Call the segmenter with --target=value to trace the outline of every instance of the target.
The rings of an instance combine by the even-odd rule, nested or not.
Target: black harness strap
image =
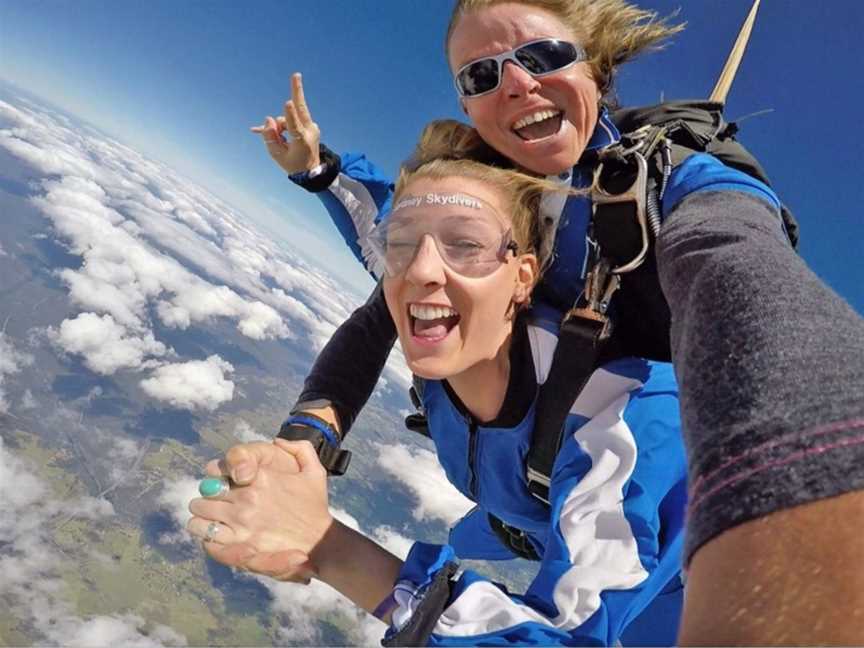
[[[526,459],[526,480],[528,491],[549,506],[549,491],[554,463],[563,441],[564,425],[571,408],[593,373],[607,357],[605,351],[614,326],[608,312],[611,300],[621,284],[621,276],[640,267],[646,258],[651,243],[647,223],[648,163],[639,152],[630,152],[623,155],[612,149],[599,167],[592,192],[593,212],[589,232],[596,245],[589,260],[584,292],[564,317],[547,379],[539,390],[534,427],[530,446]]]
[[[611,266],[609,259],[603,258],[595,263],[586,281],[586,291],[575,307],[566,314],[560,329],[558,342],[546,380],[539,389],[534,427],[526,460],[527,487],[533,495],[548,505],[552,469],[563,440],[564,423],[573,404],[598,366],[611,332],[611,322],[606,312],[610,298],[618,286],[618,277],[608,274]]]
[[[531,543],[527,532],[507,524],[489,512],[487,516],[491,527],[493,531],[502,543],[505,546],[518,556],[526,560],[537,561],[542,558]]]
[[[312,444],[322,464],[330,475],[341,476],[347,471],[352,454],[351,452],[332,445],[328,442],[320,431],[308,425],[293,423],[289,420],[282,424],[276,437],[291,441],[307,440]],[[324,420],[309,414],[304,415],[318,419],[327,424]]]
[[[604,340],[605,323],[581,318],[569,318],[562,323],[558,344],[547,380],[540,389],[536,411],[538,415],[535,421],[530,447],[526,460],[526,471],[528,490],[539,499],[549,505],[549,489],[554,462],[561,445],[565,420],[573,403],[581,392],[598,363]]]

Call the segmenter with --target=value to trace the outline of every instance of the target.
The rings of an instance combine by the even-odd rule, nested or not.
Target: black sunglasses
[[[535,78],[556,72],[587,58],[584,49],[572,43],[555,39],[542,39],[526,43],[512,50],[493,56],[481,58],[470,62],[460,68],[455,75],[455,83],[458,93],[463,97],[475,97],[490,93],[499,88],[503,74],[504,61],[512,61]]]

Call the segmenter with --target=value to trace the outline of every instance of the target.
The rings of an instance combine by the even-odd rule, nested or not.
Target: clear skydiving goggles
[[[383,262],[388,276],[395,277],[405,272],[419,253],[428,239],[432,240],[442,261],[455,273],[470,278],[484,277],[492,273],[506,261],[508,251],[518,254],[518,244],[513,240],[511,229],[487,202],[467,194],[449,194],[428,193],[401,197],[387,218],[375,226],[367,238],[368,243]]]
[[[540,77],[560,71],[576,63],[586,60],[587,56],[583,48],[573,43],[556,39],[547,38],[529,42],[509,51],[494,56],[484,57],[470,62],[460,68],[456,73],[454,79],[458,93],[463,97],[477,97],[493,92],[500,86],[503,73],[503,66],[506,61],[512,61],[534,77]]]

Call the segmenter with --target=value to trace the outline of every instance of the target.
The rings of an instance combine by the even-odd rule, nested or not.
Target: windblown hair
[[[617,107],[614,89],[614,77],[618,66],[633,59],[641,53],[661,48],[666,40],[685,28],[685,23],[673,24],[674,14],[665,18],[659,18],[656,12],[642,9],[624,0],[457,0],[452,13],[445,42],[445,51],[449,59],[449,44],[453,31],[463,15],[488,7],[508,2],[534,7],[552,14],[564,23],[572,32],[578,43],[586,50],[592,75],[600,91],[604,105],[611,108]]]
[[[409,183],[419,178],[437,179],[455,177],[471,178],[487,183],[503,192],[512,224],[513,236],[519,247],[519,253],[538,253],[540,246],[540,229],[538,219],[540,201],[544,191],[573,191],[544,179],[515,170],[510,162],[485,143],[473,127],[455,120],[435,120],[425,127],[411,159],[403,165],[396,187],[392,204],[396,204]]]

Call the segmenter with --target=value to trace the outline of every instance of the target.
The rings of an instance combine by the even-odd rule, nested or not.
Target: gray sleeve
[[[671,342],[673,360],[680,386],[682,419],[689,464],[689,508],[686,559],[701,545],[728,528],[778,510],[864,488],[864,320],[809,269],[788,244],[771,209],[756,197],[729,191],[705,191],[683,199],[665,222],[656,246],[660,280],[672,312]]]

